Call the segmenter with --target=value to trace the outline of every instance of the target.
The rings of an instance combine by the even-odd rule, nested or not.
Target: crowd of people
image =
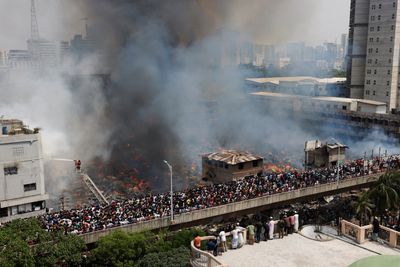
[[[379,172],[388,168],[398,168],[400,164],[400,155],[390,156],[366,161],[362,160],[350,161],[338,167],[306,170],[302,172],[296,170],[279,173],[265,173],[260,176],[243,177],[243,179],[226,183],[193,188],[173,193],[174,214],[179,214],[259,197],[278,193],[291,191],[320,184],[334,182],[339,178],[340,180]],[[149,194],[145,196],[123,201],[114,201],[108,205],[100,205],[48,213],[40,217],[45,228],[52,232],[60,230],[70,233],[80,234],[158,218],[170,215],[170,196],[168,192],[159,194]]]
[[[264,241],[272,240],[275,238],[281,238],[299,231],[299,216],[296,211],[291,210],[289,211],[280,213],[278,218],[274,219],[273,217],[263,218],[256,216],[247,223],[242,224],[240,223],[226,225],[218,229],[216,233],[211,234],[212,238],[207,241],[207,251],[217,256],[227,251],[228,247],[232,249],[239,249],[246,243],[250,245]],[[200,249],[200,243],[197,243],[196,247]]]

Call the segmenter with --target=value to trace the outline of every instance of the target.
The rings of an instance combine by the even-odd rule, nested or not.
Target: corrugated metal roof
[[[317,140],[313,140],[309,141],[306,141],[305,145],[305,149],[306,153],[308,151],[312,151],[321,147],[322,147],[322,145],[321,141]]]
[[[345,145],[340,143],[335,143],[331,144],[327,144],[328,149],[335,149],[339,147],[342,148],[347,148],[349,147]]]
[[[208,160],[214,160],[224,162],[231,165],[235,165],[239,163],[250,162],[250,161],[263,159],[262,157],[256,156],[248,152],[243,151],[231,150],[222,150],[222,151],[206,154],[202,156],[208,158]]]

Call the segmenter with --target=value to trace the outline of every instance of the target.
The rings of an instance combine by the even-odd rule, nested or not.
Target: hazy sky
[[[310,44],[317,44],[326,41],[340,41],[340,35],[348,31],[349,12],[350,0],[262,0],[234,0],[227,19],[227,24],[238,30],[247,32],[255,42],[264,43],[281,43],[293,41],[304,41]],[[82,19],[86,16],[75,3],[83,0],[36,0],[36,5],[40,35],[41,37],[52,40],[68,40],[76,33],[82,33],[84,29],[84,23]],[[30,35],[30,0],[0,0],[0,49],[26,49],[26,41]]]

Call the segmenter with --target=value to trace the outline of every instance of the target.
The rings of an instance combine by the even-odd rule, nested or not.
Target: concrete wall
[[[365,186],[370,184],[378,179],[380,174],[377,174],[368,176],[358,177],[341,181],[338,183],[332,183],[315,186],[278,194],[270,195],[220,206],[200,210],[196,210],[188,213],[180,214],[175,215],[173,224],[176,225],[185,224],[191,222],[200,221],[209,218],[213,218],[243,211],[250,211],[255,208],[265,207],[266,208],[275,204],[291,201],[295,202],[306,197],[317,196],[324,194],[333,194],[337,192],[353,189],[352,188]],[[171,225],[169,217],[160,218],[152,220],[123,226],[81,235],[86,243],[98,242],[99,238],[107,235],[113,231],[120,230],[128,232],[137,232],[167,227]]]

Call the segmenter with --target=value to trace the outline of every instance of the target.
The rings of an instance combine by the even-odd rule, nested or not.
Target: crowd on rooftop
[[[182,191],[173,192],[174,214],[184,213],[192,211],[273,194],[290,191],[320,184],[334,182],[339,178],[340,180],[379,172],[389,168],[400,168],[400,154],[366,161],[362,160],[350,161],[338,167],[333,167],[307,170],[302,172],[295,170],[279,173],[265,173],[260,176],[252,176],[222,184],[217,184],[193,188]],[[48,213],[40,217],[45,228],[50,231],[62,230],[66,233],[74,233],[79,234],[145,221],[170,215],[170,194],[165,192],[160,194],[149,194],[145,196],[123,201],[114,201],[108,205],[100,206],[100,205]]]

